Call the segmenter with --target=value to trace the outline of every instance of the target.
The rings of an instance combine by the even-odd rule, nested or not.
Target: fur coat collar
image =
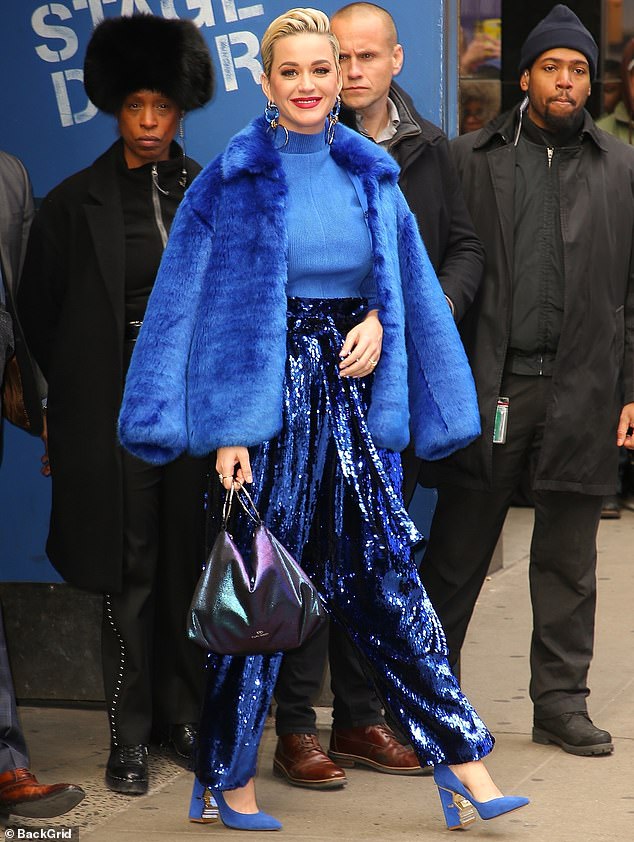
[[[161,464],[185,452],[202,455],[224,445],[254,445],[274,437],[281,428],[283,382],[286,353],[286,184],[280,156],[266,122],[261,117],[248,125],[194,181],[177,213],[128,374],[120,420],[120,438],[125,447],[147,461]],[[412,435],[418,456],[437,460],[464,446],[479,434],[479,417],[471,373],[447,303],[422,244],[414,219],[397,185],[398,167],[381,148],[340,124],[330,152],[337,163],[359,181],[365,196],[381,322],[384,330],[382,355],[374,375],[368,425],[377,446],[401,451]]]

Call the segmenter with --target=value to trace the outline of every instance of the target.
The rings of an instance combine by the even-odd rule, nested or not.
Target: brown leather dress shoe
[[[332,730],[328,755],[343,767],[365,766],[384,773],[399,775],[424,775],[426,770],[422,768],[412,748],[401,744],[390,729],[384,723],[347,729]]]
[[[326,754],[319,743],[315,734],[291,734],[279,736],[274,758],[274,772],[277,776],[286,778],[291,785],[314,789],[329,789],[343,787],[347,782],[345,772],[334,763]]]
[[[32,773],[26,767],[8,771],[0,775],[0,815],[12,814],[32,818],[51,818],[64,814],[79,804],[85,796],[84,790],[80,787],[72,784],[60,783],[49,785],[40,784]]]

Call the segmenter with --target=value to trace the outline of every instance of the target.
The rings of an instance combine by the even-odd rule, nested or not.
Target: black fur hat
[[[174,100],[183,111],[190,111],[203,106],[212,97],[214,84],[213,69],[207,45],[194,23],[188,20],[168,19],[146,14],[105,19],[95,28],[87,48],[84,66],[84,86],[90,100],[101,110],[108,113],[117,113],[126,97],[134,91],[145,90],[157,91]]]

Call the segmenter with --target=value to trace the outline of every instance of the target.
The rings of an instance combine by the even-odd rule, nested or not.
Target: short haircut
[[[395,46],[398,42],[398,32],[393,17],[387,10],[380,6],[373,3],[363,2],[354,2],[344,6],[332,15],[332,20],[339,18],[347,18],[358,12],[366,14],[373,14],[379,17],[382,21],[384,25],[386,34],[391,46]]]
[[[282,38],[304,33],[325,35],[330,42],[336,66],[339,62],[339,43],[330,28],[330,21],[326,14],[313,8],[294,8],[279,16],[270,23],[262,38],[261,45],[261,53],[265,75],[269,78],[272,67],[274,46],[276,42]]]

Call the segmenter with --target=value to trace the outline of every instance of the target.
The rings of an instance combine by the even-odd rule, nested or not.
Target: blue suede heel
[[[273,817],[261,811],[255,814],[247,814],[237,812],[227,805],[222,791],[216,790],[212,790],[213,795],[218,807],[220,818],[224,825],[227,827],[240,830],[263,831],[271,831],[282,829],[282,824]]]
[[[202,823],[214,823],[219,821],[219,812],[217,803],[212,794],[211,789],[195,778],[190,804],[188,817],[191,822]]]
[[[214,790],[195,778],[189,809],[189,821],[199,823],[215,823],[220,819],[225,826],[235,829],[246,830],[278,830],[282,827],[281,823],[271,816],[260,811],[256,814],[248,814],[238,813],[228,806],[221,791]]]
[[[455,829],[468,826],[476,820],[476,811],[482,820],[489,820],[529,804],[529,799],[517,796],[505,796],[483,802],[477,802],[447,765],[435,765],[434,770],[434,780],[437,786],[448,829]]]

